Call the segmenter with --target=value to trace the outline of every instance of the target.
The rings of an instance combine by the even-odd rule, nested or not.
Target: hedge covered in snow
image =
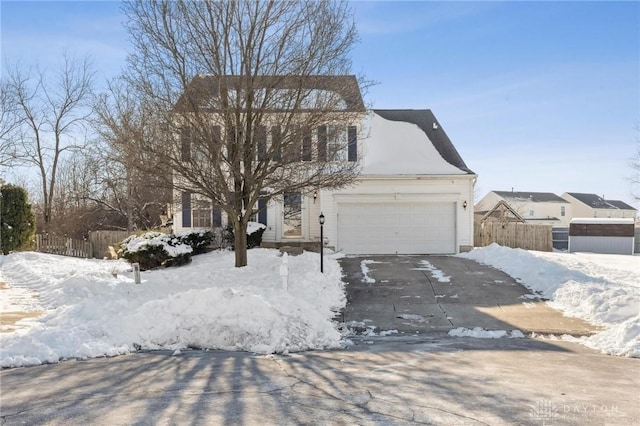
[[[160,267],[177,266],[190,262],[192,254],[205,253],[207,247],[213,239],[212,231],[205,230],[195,230],[193,231],[184,231],[177,234],[166,234],[158,232],[149,232],[139,235],[131,235],[120,244],[121,248],[118,253],[119,257],[123,258],[131,263],[139,263],[141,271]]]

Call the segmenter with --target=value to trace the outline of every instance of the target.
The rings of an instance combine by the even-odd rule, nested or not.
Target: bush
[[[181,238],[171,235],[164,234],[156,232],[148,232],[139,236],[133,235],[124,240],[121,244],[121,248],[117,255],[131,263],[139,263],[141,270],[147,270],[160,267],[179,266],[190,262],[193,251],[192,247],[182,242]]]
[[[249,222],[247,228],[247,248],[249,249],[261,246],[262,238],[263,234],[266,228],[267,227],[263,224],[255,222]],[[234,236],[233,227],[229,226],[226,228],[225,237],[224,237],[228,242],[230,247],[234,250]]]
[[[31,206],[28,202],[27,192],[23,188],[12,185],[4,185],[0,187],[0,250],[3,254],[7,254],[11,251],[31,248],[36,228],[34,215]]]
[[[201,254],[206,252],[208,247],[213,243],[215,237],[213,231],[209,230],[198,230],[196,231],[184,231],[177,234],[176,233],[176,237],[184,244],[191,246],[193,250],[193,254]]]

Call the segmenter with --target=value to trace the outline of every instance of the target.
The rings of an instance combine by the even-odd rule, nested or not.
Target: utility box
[[[569,252],[587,252],[607,254],[618,254],[633,255],[635,238],[634,218],[575,218],[570,221],[569,234]]]

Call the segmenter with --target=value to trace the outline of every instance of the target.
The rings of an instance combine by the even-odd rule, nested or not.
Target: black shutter
[[[312,161],[312,142],[311,133],[309,129],[304,129],[302,136],[302,161]]]
[[[258,222],[267,225],[267,201],[263,199],[259,199],[258,202]]]
[[[182,193],[182,227],[191,227],[191,193],[187,191]]]
[[[212,212],[212,223],[213,227],[221,227],[222,225],[222,214],[221,209],[217,207],[213,207]]]
[[[318,161],[327,161],[327,126],[319,126],[317,130],[318,142]]]
[[[353,162],[357,161],[357,130],[356,126],[348,126],[348,161]]]

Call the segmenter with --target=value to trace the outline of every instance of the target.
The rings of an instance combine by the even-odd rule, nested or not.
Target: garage
[[[418,203],[387,202],[383,203],[338,203],[338,249],[349,254],[451,254],[456,252],[455,203]]]

